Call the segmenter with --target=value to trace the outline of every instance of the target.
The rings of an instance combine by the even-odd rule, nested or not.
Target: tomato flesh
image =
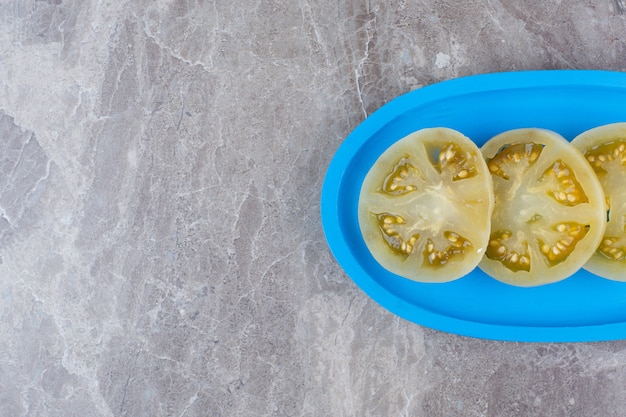
[[[595,274],[605,278],[620,281],[626,281],[626,123],[615,123],[594,128],[580,134],[572,142],[584,155],[598,177],[606,196],[605,204],[607,225],[605,234],[597,248],[595,253],[584,268]]]
[[[517,286],[534,286],[560,281],[577,271],[589,258],[602,236],[604,228],[603,213],[604,197],[596,177],[580,153],[557,133],[541,129],[517,129],[498,135],[486,142],[481,149],[493,179],[495,204],[488,247],[480,268],[495,279]]]
[[[493,198],[492,187],[486,164],[478,148],[471,140],[454,130],[445,128],[433,128],[420,130],[398,141],[381,155],[366,175],[359,198],[359,223],[364,240],[373,257],[386,269],[400,276],[422,282],[445,282],[459,278],[474,269],[486,250],[489,233],[489,218],[493,209]]]

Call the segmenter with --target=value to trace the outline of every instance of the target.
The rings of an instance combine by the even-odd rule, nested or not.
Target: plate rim
[[[426,105],[438,100],[474,93],[532,88],[556,87],[597,87],[626,89],[626,73],[606,70],[567,70],[531,70],[498,72],[470,75],[434,83],[403,94],[386,103],[355,127],[340,145],[330,161],[323,181],[320,199],[320,213],[324,237],[333,256],[348,277],[369,297],[391,313],[419,325],[440,331],[482,339],[518,342],[584,342],[618,340],[626,337],[626,321],[576,326],[525,326],[478,322],[440,314],[401,299],[371,278],[351,254],[351,250],[341,231],[338,209],[336,204],[346,167],[363,136],[368,137],[367,131],[378,131],[400,114],[399,110],[409,105],[413,108]]]

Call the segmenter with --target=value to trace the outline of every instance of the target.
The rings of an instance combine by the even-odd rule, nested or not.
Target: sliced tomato
[[[597,177],[581,153],[559,134],[544,129],[517,129],[499,134],[485,143],[481,149],[493,179],[495,205],[491,223],[490,239],[485,256],[478,267],[499,281],[518,286],[534,286],[560,281],[575,273],[592,255],[602,238],[605,228],[604,194]]]
[[[386,269],[398,275],[420,282],[446,282],[462,277],[474,269],[484,254],[489,238],[489,221],[493,208],[493,195],[491,179],[485,163],[477,146],[460,132],[446,128],[431,128],[418,131],[398,141],[384,152],[375,162],[367,174],[361,188],[358,206],[358,218],[364,240],[373,257]]]
[[[602,277],[619,281],[626,281],[626,123],[615,123],[598,127],[584,132],[575,138],[572,142],[583,154],[594,170],[606,195],[606,214],[607,226],[605,234],[593,255],[584,268],[593,273]]]

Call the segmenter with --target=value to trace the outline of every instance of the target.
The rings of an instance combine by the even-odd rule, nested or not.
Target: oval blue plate
[[[570,140],[583,131],[599,125],[626,120],[626,74],[617,72],[582,70],[555,70],[485,74],[451,80],[424,87],[396,98],[371,115],[351,133],[337,151],[326,173],[321,196],[321,213],[324,232],[331,251],[343,269],[364,292],[385,308],[403,318],[424,326],[461,335],[498,340],[558,342],[573,341],[600,341],[626,338],[626,284],[602,279],[583,270],[559,283],[533,288],[519,288],[496,282],[477,269],[461,279],[446,284],[423,284],[404,279],[385,270],[371,256],[360,234],[357,217],[358,198],[361,184],[368,170],[381,153],[399,139],[420,128],[445,126],[458,130],[474,140],[479,147],[489,138],[505,130],[526,127],[539,127],[554,130]]]

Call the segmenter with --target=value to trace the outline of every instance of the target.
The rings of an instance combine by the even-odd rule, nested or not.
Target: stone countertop
[[[152,1],[0,0],[0,416],[305,416],[624,416],[626,412],[626,342],[544,344],[493,342],[438,332],[400,319],[374,303],[345,275],[328,250],[320,225],[319,198],[326,167],[342,141],[365,117],[400,94],[440,81],[465,75],[510,70],[560,68],[626,70],[626,7],[622,0],[481,1],[473,0],[370,1],[284,0],[231,1],[172,0]]]

